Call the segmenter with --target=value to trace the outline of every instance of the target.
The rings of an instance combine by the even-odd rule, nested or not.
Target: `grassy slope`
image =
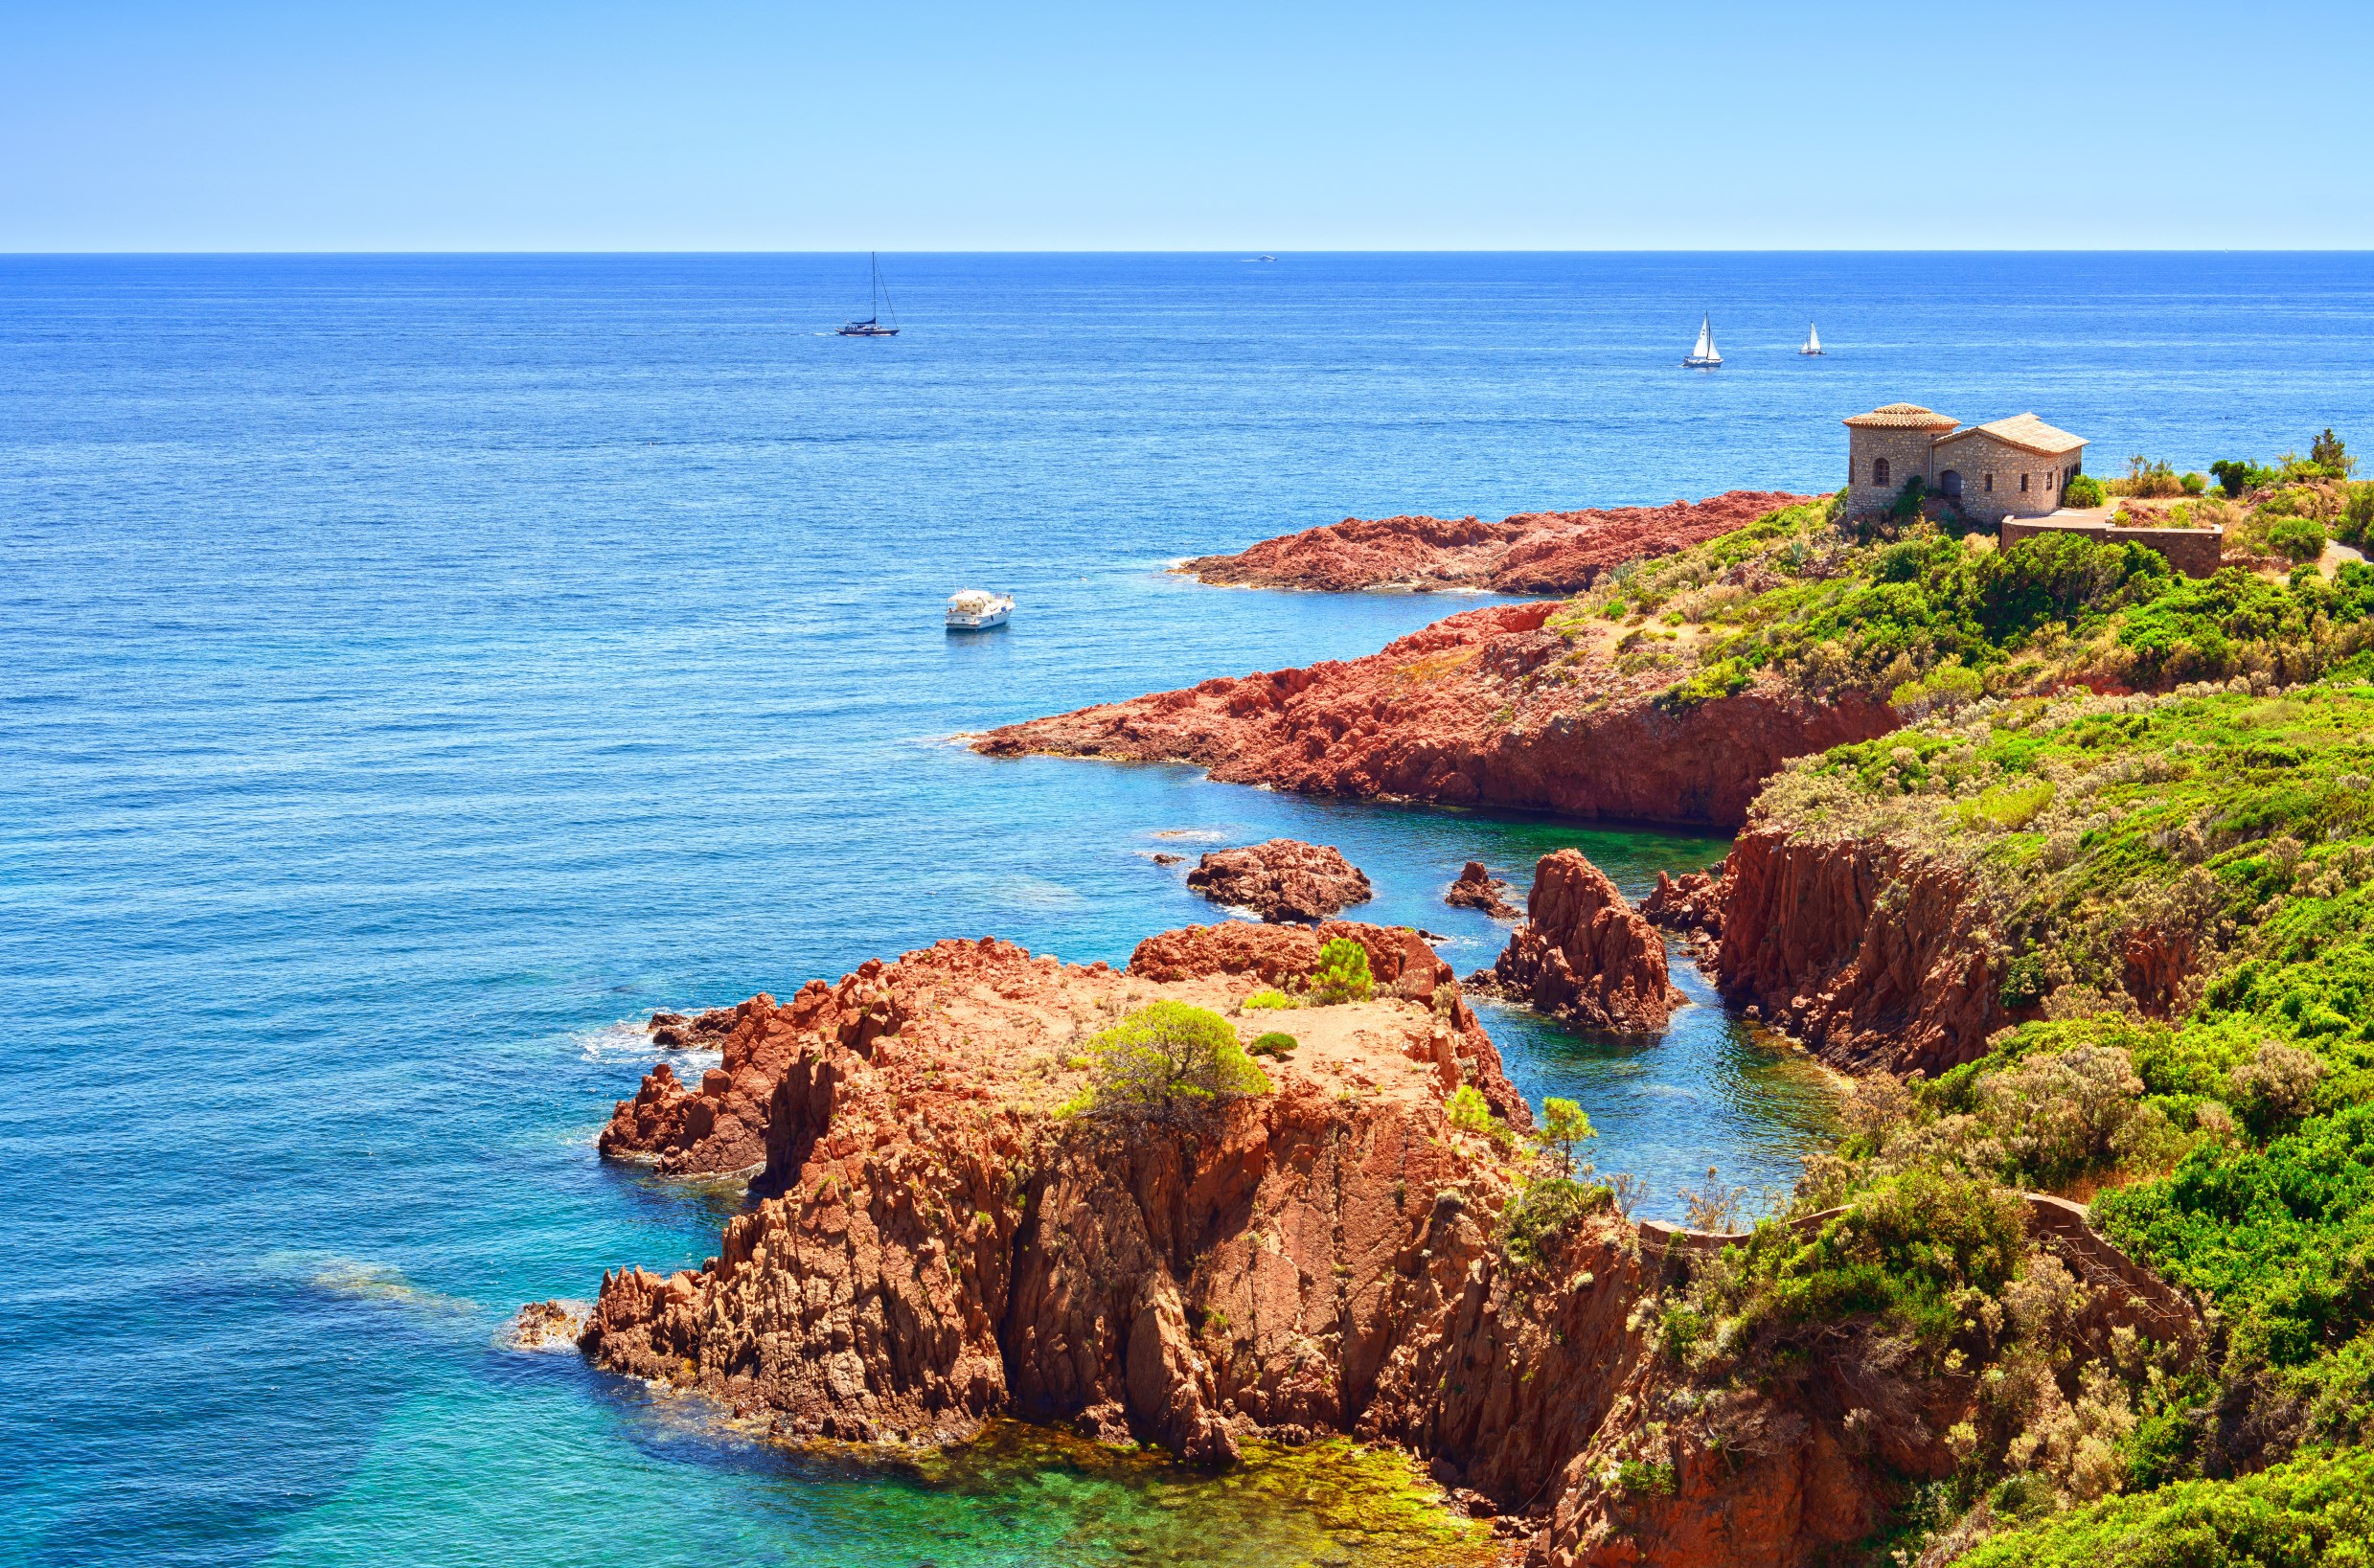
[[[2007,1003],[2045,1015],[1998,1039],[1995,1054],[1934,1083],[1868,1085],[1844,1148],[1809,1173],[1798,1206],[1850,1211],[1812,1239],[1769,1229],[1668,1307],[1667,1346],[1703,1384],[1786,1381],[1843,1344],[1909,1381],[1975,1389],[1969,1419],[1945,1437],[1958,1466],[1951,1481],[1910,1487],[1899,1546],[1995,1534],[1972,1562],[2354,1562],[2374,1534],[2363,1498],[2374,1435],[2374,688],[2356,679],[2374,659],[2374,570],[2225,572],[2203,583],[2174,577],[2151,552],[2048,538],[2007,554],[1918,524],[1902,536],[1856,536],[1810,506],[1629,573],[1553,617],[1553,626],[1623,625],[1617,657],[1671,680],[1661,701],[1678,707],[1775,677],[1815,694],[1852,688],[1892,694],[1913,726],[1791,771],[1758,804],[1770,821],[1830,832],[1878,833],[1978,870]],[[2058,1287],[2019,1247],[2002,1193],[2030,1186],[2098,1197],[2096,1218],[2130,1250],[2214,1303],[2220,1329],[2209,1355],[2189,1366],[2080,1339]],[[2160,955],[2173,995],[2136,980],[2137,948]]]

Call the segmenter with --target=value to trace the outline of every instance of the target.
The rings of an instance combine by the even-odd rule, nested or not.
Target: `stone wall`
[[[1850,470],[1846,507],[1848,514],[1887,508],[1895,503],[1906,479],[1918,476],[1927,484],[1934,479],[1930,467],[1931,432],[1909,428],[1861,428],[1849,426]],[[1873,483],[1874,460],[1883,460],[1888,464],[1889,476],[1884,486]]]
[[[1949,489],[1943,476],[1950,471],[1960,475],[1959,510],[1973,522],[1997,523],[2013,516],[2041,517],[2058,509],[2065,480],[2082,469],[2082,450],[2050,457],[2010,444],[1981,431],[1940,442],[1931,458],[1939,489]],[[2022,476],[2028,479],[2028,489],[2020,489]]]
[[[2180,530],[2113,527],[2105,522],[2057,521],[2049,518],[2003,519],[1999,535],[1999,548],[2008,549],[2024,539],[2045,532],[2078,532],[2097,543],[2134,543],[2158,552],[2178,570],[2192,578],[2208,578],[2220,568],[2225,530],[2218,527]]]

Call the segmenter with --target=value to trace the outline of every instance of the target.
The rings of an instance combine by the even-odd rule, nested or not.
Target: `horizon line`
[[[2374,256],[2374,247],[2326,246],[2181,247],[2169,246],[2031,247],[1891,247],[1883,248],[1762,246],[1717,247],[1320,247],[1259,252],[1265,256],[1950,256],[1977,255],[2001,256]],[[854,248],[602,248],[272,247],[246,249],[158,248],[0,250],[0,260],[47,259],[322,257],[603,257],[849,256],[867,253]],[[868,251],[902,256],[1236,256],[1259,247],[996,247],[892,249],[870,246]]]

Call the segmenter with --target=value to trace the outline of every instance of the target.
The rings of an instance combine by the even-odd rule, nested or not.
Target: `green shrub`
[[[1541,1175],[1524,1182],[1502,1213],[1501,1244],[1504,1254],[1519,1267],[1538,1267],[1553,1245],[1579,1218],[1607,1207],[1613,1197],[1608,1188],[1580,1182],[1564,1176]]]
[[[1334,938],[1322,948],[1318,964],[1310,977],[1308,995],[1312,1002],[1318,1005],[1367,1000],[1373,992],[1373,982],[1367,953],[1359,943],[1348,938]]]
[[[2101,482],[2089,474],[2081,473],[2072,477],[2063,490],[2063,505],[2074,508],[2095,508],[2105,504],[2106,495]]]
[[[1673,1466],[1626,1459],[1617,1466],[1617,1484],[1625,1491],[1637,1494],[1674,1495],[1678,1488],[1678,1473]]]
[[[2270,546],[2278,554],[2291,560],[2302,563],[2313,562],[2320,557],[2327,542],[2327,537],[2320,524],[2307,518],[2286,517],[2271,524],[2267,532]]]
[[[2189,471],[2181,476],[2180,487],[2184,494],[2191,496],[2200,496],[2205,493],[2208,482],[2206,476],[2197,471]]]
[[[1259,1035],[1246,1050],[1250,1056],[1282,1058],[1296,1049],[1299,1044],[1294,1035],[1282,1032],[1272,1031]]]
[[[2281,480],[2280,471],[2241,460],[2224,460],[2212,464],[2209,469],[2228,497],[2240,497],[2249,489],[2271,487]]]
[[[2374,1451],[2359,1448],[2333,1453],[2309,1453],[2269,1470],[2226,1481],[2186,1481],[2139,1495],[2113,1497],[2031,1526],[1997,1534],[1957,1559],[1958,1568],[2367,1568],[2374,1563]]]
[[[1249,993],[1240,1004],[1240,1011],[1248,1011],[1271,1010],[1291,1010],[1302,1005],[1297,999],[1274,989],[1262,989]]]
[[[2349,486],[2342,507],[2342,511],[2335,531],[2338,537],[2352,546],[2363,547],[2367,543],[2370,529],[2374,529],[2374,480]]]
[[[1081,1098],[1064,1107],[1065,1112],[1122,1117],[1179,1118],[1245,1096],[1269,1092],[1269,1081],[1238,1042],[1234,1028],[1216,1011],[1166,999],[1133,1012],[1088,1041],[1091,1080]]]

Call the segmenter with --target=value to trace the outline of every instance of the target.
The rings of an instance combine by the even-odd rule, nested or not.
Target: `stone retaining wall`
[[[2207,578],[2219,570],[2225,531],[2220,527],[2190,529],[2156,529],[2111,526],[2106,522],[2060,521],[2047,517],[2017,519],[2007,518],[2000,525],[1999,547],[2006,550],[2026,538],[2047,532],[2078,533],[2098,543],[2135,543],[2162,554],[2176,569],[2192,578]]]
[[[2093,1295],[2092,1311],[2107,1325],[2128,1327],[2151,1340],[2199,1346],[2205,1329],[2199,1307],[2187,1294],[2129,1258],[2090,1225],[2086,1207],[2051,1194],[2025,1193],[2027,1231],[2036,1241],[2058,1258]],[[1652,1220],[1634,1222],[1644,1244],[1671,1255],[1677,1251],[1695,1256],[1714,1256],[1727,1246],[1746,1242],[1753,1233],[1715,1233]],[[1788,1222],[1793,1231],[1810,1234],[1847,1210],[1836,1207]]]

